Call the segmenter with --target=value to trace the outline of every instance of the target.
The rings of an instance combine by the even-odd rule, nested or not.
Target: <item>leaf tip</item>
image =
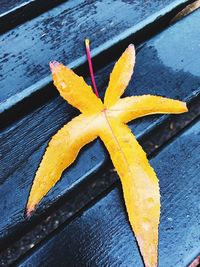
[[[185,112],[189,112],[188,111],[187,103],[185,102],[183,102],[183,108]]]
[[[135,55],[135,48],[134,44],[130,43],[132,44],[129,44],[128,48],[127,48],[131,53],[134,57]]]
[[[31,219],[30,218],[34,212],[35,210],[35,205],[30,205],[28,204],[25,211],[25,216],[27,219]]]
[[[153,240],[147,242],[146,238],[136,235],[136,237],[141,254],[144,262],[145,267],[157,267],[158,265],[158,242],[157,238]],[[158,235],[158,231],[156,231],[157,233],[157,237]],[[148,236],[148,233],[147,234]]]
[[[55,73],[60,65],[61,65],[59,62],[55,61],[51,61],[49,64],[50,69],[52,73]]]
[[[178,108],[179,108],[179,112],[177,113],[183,113],[188,112],[188,110],[187,103],[182,101],[178,101],[177,109]]]
[[[129,44],[128,48],[135,49],[135,48],[134,44],[130,43],[132,44]]]

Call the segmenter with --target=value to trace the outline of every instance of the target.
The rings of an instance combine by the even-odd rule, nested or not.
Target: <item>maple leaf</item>
[[[185,103],[180,101],[157,96],[147,95],[120,98],[130,81],[135,63],[135,50],[134,45],[129,45],[117,62],[110,76],[110,80],[105,94],[104,103],[99,98],[94,78],[91,61],[88,41],[86,41],[86,48],[93,85],[96,95],[93,92],[91,87],[85,83],[84,79],[75,74],[72,70],[57,62],[50,63],[54,83],[61,95],[67,102],[80,110],[81,114],[73,119],[56,133],[50,141],[36,174],[27,204],[27,214],[30,215],[43,197],[55,184],[61,177],[62,173],[76,158],[81,148],[98,137],[103,141],[111,157],[113,164],[119,175],[122,185],[124,197],[130,223],[135,234],[146,267],[157,267],[158,228],[160,216],[160,197],[158,180],[154,171],[148,161],[145,153],[126,124],[130,121],[139,117],[152,114],[165,113],[172,113],[176,114],[186,112],[187,108]]]

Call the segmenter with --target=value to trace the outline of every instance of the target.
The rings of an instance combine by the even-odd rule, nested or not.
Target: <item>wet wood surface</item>
[[[61,61],[71,67],[77,67],[81,65],[85,62],[85,51],[83,43],[85,38],[89,37],[92,42],[93,56],[103,52],[107,53],[106,57],[109,57],[108,53],[109,49],[123,40],[123,45],[110,54],[116,58],[125,47],[130,40],[138,31],[137,38],[138,42],[146,37],[152,32],[154,33],[166,25],[168,21],[190,1],[183,0],[175,1],[171,0],[143,1],[112,1],[108,0],[104,1],[87,1],[80,0],[76,1],[68,1],[55,7],[28,21],[2,34],[0,38],[0,104],[0,112],[2,112],[31,95],[34,92],[43,90],[44,86],[51,83],[48,63],[52,60]],[[105,64],[102,58],[98,60],[98,64]],[[5,23],[7,25],[10,21],[8,18]],[[148,31],[143,30],[148,26]],[[130,39],[125,42],[126,37]],[[36,1],[29,1],[32,3]]]
[[[52,98],[39,106],[13,124],[1,131],[1,173],[0,198],[1,202],[0,209],[1,213],[5,215],[0,218],[0,242],[3,246],[8,237],[13,237],[31,223],[32,220],[28,221],[24,218],[24,211],[31,184],[47,144],[53,134],[73,117],[77,114],[75,110],[66,103],[61,97],[57,96]],[[196,55],[199,48],[199,13],[196,12],[163,32],[151,40],[143,44],[137,52],[137,62],[134,76],[125,94],[127,95],[156,94],[188,101],[196,97],[199,93],[200,84],[199,59]],[[108,157],[102,145],[98,140],[83,149],[75,163],[63,174],[63,178],[42,201],[36,213],[35,218],[39,219],[41,214],[60,199],[89,178],[93,173],[101,169],[106,162]],[[166,117],[158,116],[151,116],[136,121],[130,124],[131,130],[139,137],[143,136],[159,124]],[[113,62],[96,72],[96,79],[102,96],[104,93],[110,72],[114,63]],[[191,31],[191,24],[195,25]]]
[[[159,245],[159,266],[179,267],[186,266],[198,255],[200,244],[200,230],[199,226],[200,218],[199,202],[200,186],[199,174],[200,170],[199,158],[200,140],[200,121],[198,120],[195,124],[174,140],[174,141],[167,145],[150,161],[158,175],[161,192],[161,215]],[[39,246],[22,262],[17,265],[21,267],[30,266],[69,266],[73,267],[84,266],[113,266],[119,267],[135,266],[142,267],[143,265],[136,242],[130,227],[124,205],[121,186],[119,185],[89,209],[77,216],[75,220],[69,224],[64,225],[61,229],[52,234],[50,238]]]
[[[86,36],[90,38],[95,72],[95,78],[100,92],[100,96],[103,97],[109,79],[109,75],[116,60],[129,43],[134,42],[137,48],[137,61],[134,75],[126,91],[124,96],[148,94],[160,95],[186,101],[192,105],[194,99],[199,99],[200,87],[200,60],[198,56],[200,39],[200,11],[198,10],[170,27],[169,22],[186,5],[193,2],[187,0],[137,1],[81,1],[53,1],[49,0],[39,7],[38,0],[28,1],[1,1],[0,2],[0,66],[0,156],[1,161],[0,170],[0,228],[0,249],[7,247],[30,230],[36,224],[40,224],[42,218],[59,207],[72,192],[81,191],[85,183],[90,183],[91,177],[100,175],[109,161],[109,158],[102,143],[98,140],[83,148],[75,163],[63,174],[62,179],[49,193],[42,201],[33,217],[28,221],[24,216],[24,210],[34,176],[49,140],[56,132],[60,128],[78,114],[76,110],[70,106],[57,94],[56,90],[52,85],[48,64],[49,60],[58,60],[72,67],[90,83],[83,42]],[[168,116],[150,116],[130,123],[130,127],[142,144],[149,136],[154,134],[161,123],[166,123]],[[47,249],[49,254],[48,242],[23,263],[35,262],[38,254],[40,259],[42,251]],[[123,205],[120,194],[120,185],[111,194],[111,199],[117,199],[117,206]],[[81,266],[81,260],[78,256],[70,266]],[[62,256],[63,250],[59,250],[57,256],[62,258],[63,265],[67,259]],[[97,252],[98,262],[101,266],[101,257]],[[54,235],[54,240],[58,240],[59,233]],[[88,253],[94,253],[90,248],[88,243]],[[66,223],[63,234],[69,228]],[[95,266],[95,261],[91,262],[91,266]],[[117,266],[117,261],[110,266]],[[184,186],[179,178],[180,186]],[[194,117],[199,115],[198,111]],[[56,260],[51,263],[56,264]]]

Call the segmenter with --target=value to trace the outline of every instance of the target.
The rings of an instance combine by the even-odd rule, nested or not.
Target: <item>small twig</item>
[[[90,52],[90,50],[89,39],[85,39],[85,43],[87,56],[88,62],[90,73],[91,78],[92,82],[92,84],[94,91],[98,98],[99,96],[99,95],[95,80],[94,75],[92,63]]]
[[[191,13],[200,7],[200,0],[198,0],[193,3],[188,5],[173,18],[170,22],[171,23],[173,23],[179,20],[183,17]]]

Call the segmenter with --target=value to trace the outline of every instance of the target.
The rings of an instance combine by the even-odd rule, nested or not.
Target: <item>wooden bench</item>
[[[100,90],[100,95],[103,96],[113,64],[128,44],[133,41],[137,46],[137,61],[134,75],[125,95],[155,94],[187,101],[191,112],[180,116],[153,116],[140,119],[129,125],[152,159],[152,163],[160,179],[163,205],[160,232],[160,266],[187,266],[199,253],[200,237],[198,201],[199,173],[199,123],[200,61],[199,55],[200,31],[200,11],[198,10],[169,27],[170,20],[185,6],[193,1],[129,1],[41,1],[47,3],[42,7],[36,1],[12,1],[3,5],[0,15],[1,29],[0,88],[0,113],[1,127],[0,150],[1,159],[0,212],[0,228],[1,266],[12,264],[22,266],[142,266],[136,245],[128,223],[121,193],[120,183],[102,143],[97,140],[82,150],[76,162],[63,174],[63,178],[42,201],[33,217],[28,221],[24,216],[24,211],[34,175],[50,137],[64,124],[77,114],[76,110],[63,101],[52,85],[47,62],[54,59],[62,61],[84,77],[88,76],[83,40],[88,36],[92,41],[96,82]]]
[[[143,266],[137,247],[136,242],[129,225],[123,201],[121,186],[118,182],[113,189],[82,214],[78,214],[78,217],[70,223],[66,223],[41,245],[36,248],[33,254],[30,255],[21,263],[17,266],[23,267],[28,266]],[[198,121],[174,140],[159,151],[158,155],[151,159],[151,163],[156,170],[160,181],[162,209],[160,229],[159,260],[160,266],[187,266],[199,254],[199,194],[200,182],[198,178],[200,170],[199,159],[200,129],[200,122]]]

